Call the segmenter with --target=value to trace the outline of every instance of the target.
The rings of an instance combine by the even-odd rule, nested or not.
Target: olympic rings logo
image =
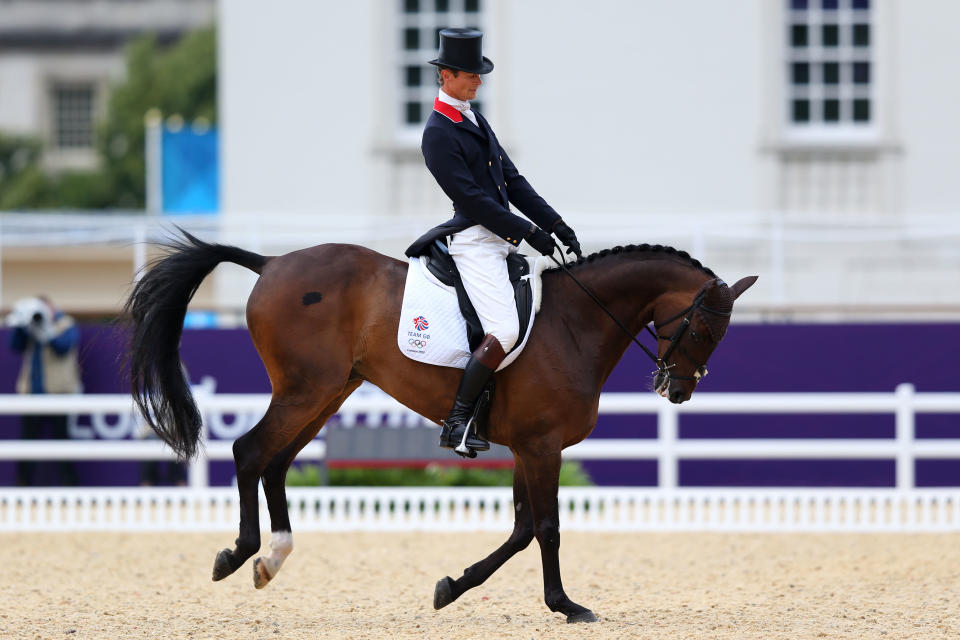
[[[427,347],[427,341],[418,339],[409,339],[408,342],[410,345],[421,349]]]

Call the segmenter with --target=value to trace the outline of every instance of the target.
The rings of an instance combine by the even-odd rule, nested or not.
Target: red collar
[[[459,123],[463,121],[463,117],[461,113],[451,105],[442,101],[436,97],[433,106],[434,110],[443,115],[455,123]]]

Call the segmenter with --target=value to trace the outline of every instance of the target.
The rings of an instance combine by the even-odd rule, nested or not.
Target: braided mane
[[[600,251],[568,263],[568,267],[575,268],[585,264],[592,263],[612,255],[617,255],[623,253],[637,253],[658,254],[675,257],[685,261],[695,268],[714,278],[718,277],[713,271],[705,266],[699,261],[691,257],[687,252],[663,245],[652,245],[644,243],[639,245],[618,246]],[[560,268],[556,266],[546,268],[547,272]]]

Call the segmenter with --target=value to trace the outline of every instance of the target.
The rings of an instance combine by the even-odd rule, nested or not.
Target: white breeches
[[[453,235],[449,244],[449,251],[457,267],[469,298],[477,312],[484,332],[497,338],[505,352],[509,352],[519,339],[519,319],[506,264],[507,254],[518,251],[516,247],[479,224]]]

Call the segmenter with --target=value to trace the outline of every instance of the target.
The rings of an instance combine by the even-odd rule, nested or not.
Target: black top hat
[[[481,55],[482,32],[476,29],[454,28],[440,30],[440,40],[439,57],[428,62],[434,65],[471,73],[484,74],[491,72],[494,67],[493,61]]]

